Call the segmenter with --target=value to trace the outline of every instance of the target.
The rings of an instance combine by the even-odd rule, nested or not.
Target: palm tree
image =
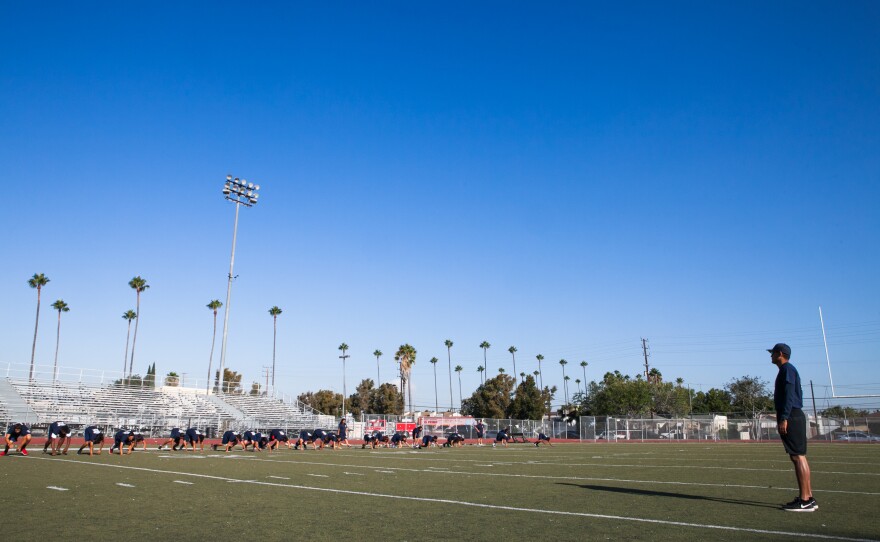
[[[537,370],[533,372],[534,377],[535,375],[536,381],[540,374],[540,371]]]
[[[544,358],[544,356],[540,354],[539,353],[536,357],[536,358],[539,364],[538,373],[537,377],[538,376],[540,376],[540,383],[541,389],[543,392],[543,383],[541,369],[541,363]]]
[[[480,374],[481,380],[481,384],[485,383],[484,382],[483,378],[485,369],[485,367],[481,365],[479,366],[478,366],[477,370]]]
[[[517,348],[515,346],[511,346],[508,348],[508,352],[512,355],[513,361],[513,374],[516,375],[515,353],[517,352]]]
[[[453,411],[453,396],[452,379],[451,372],[452,374],[451,361],[451,347],[454,345],[453,341],[447,339],[443,342],[447,348],[448,355],[449,377],[450,401],[450,411]]]
[[[40,272],[39,274],[35,274],[28,281],[29,286],[36,289],[38,298],[37,302],[36,319],[34,337],[32,349],[32,355],[29,376],[29,380],[33,380],[35,357],[35,349],[37,338],[39,318],[41,291],[42,287],[46,285],[50,280],[50,279]]]
[[[579,394],[581,392],[581,388],[580,387],[581,381],[580,379],[576,379],[575,381],[577,385]]]
[[[126,341],[126,345],[123,368],[123,379],[126,379],[128,356],[128,351],[131,328],[131,321],[137,318],[137,313],[133,310],[127,310],[122,316],[122,318],[127,320],[128,324],[127,336]]]
[[[583,379],[585,391],[586,391],[587,382],[586,371],[586,367],[588,366],[588,362],[584,361],[581,361],[580,364],[583,370],[583,373],[584,379]]]
[[[343,353],[340,357],[343,362],[343,393],[342,408],[342,412],[341,416],[344,418],[346,415],[345,408],[346,390],[345,367],[345,362],[348,356],[346,353],[349,348],[349,346],[344,342],[339,345],[338,349]]]
[[[381,382],[380,377],[379,359],[383,354],[381,350],[377,349],[373,352],[373,354],[377,360],[377,382],[376,384],[377,388],[379,387]]]
[[[413,413],[410,375],[412,367],[416,360],[417,351],[414,347],[408,344],[400,345],[400,346],[395,355],[395,361],[398,361],[400,365],[401,380],[402,384],[406,384],[408,390],[410,405],[410,412]]]
[[[486,357],[487,351],[491,346],[491,345],[488,341],[484,341],[478,346],[484,350],[484,365],[488,366],[487,365]]]
[[[206,396],[209,392],[211,381],[211,375],[213,355],[216,340],[217,318],[218,311],[224,304],[218,300],[212,300],[205,306],[213,312],[213,329],[212,344],[209,359],[209,363],[208,376],[206,380]]]
[[[57,377],[58,357],[60,338],[61,312],[67,312],[70,310],[66,302],[60,299],[52,303],[52,307],[58,311],[58,320],[56,340],[56,348],[53,373],[53,385]]]
[[[564,381],[567,381],[568,379],[565,375],[565,366],[568,362],[564,359],[561,359],[559,362],[562,368]],[[568,403],[568,397],[567,382],[565,382],[564,385],[565,404],[567,405]]]
[[[498,369],[499,373],[499,374],[503,374],[505,373],[505,369],[502,367]]]
[[[139,276],[135,276],[128,283],[130,287],[136,291],[136,309],[137,319],[135,323],[135,327],[134,336],[132,340],[131,357],[129,368],[129,377],[132,374],[135,355],[135,348],[140,318],[139,317],[139,308],[140,294],[150,287],[145,279]]]
[[[434,370],[435,390],[435,412],[439,411],[438,396],[436,365],[439,361],[436,357],[432,357],[429,361],[433,366]]]
[[[277,306],[273,306],[267,311],[273,318],[273,353],[272,376],[271,380],[273,393],[275,389],[276,348],[277,330],[277,316],[284,312]]]
[[[459,386],[460,404],[459,413],[461,410],[462,397],[461,378],[461,372],[463,371],[463,367],[461,365],[457,365],[454,370],[457,373]]]
[[[568,398],[568,383],[570,379],[569,375],[564,377],[564,382],[566,398],[566,405],[570,404],[569,403]]]

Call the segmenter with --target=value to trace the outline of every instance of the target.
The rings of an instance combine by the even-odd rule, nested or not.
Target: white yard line
[[[130,484],[124,483],[116,483],[117,486],[125,487],[130,488],[134,488],[135,486]]]
[[[188,485],[193,485],[193,483],[191,482],[184,481],[178,480],[174,480],[173,483],[183,484]]]
[[[288,480],[291,479],[287,477],[275,476],[270,475],[266,477],[269,478],[286,480]]]
[[[326,478],[330,477],[328,475],[316,474],[307,473],[308,476],[317,477],[321,477]]]
[[[68,491],[68,489],[67,488],[52,486],[47,486],[47,489],[59,491]]]
[[[242,480],[211,475],[169,471],[139,467],[102,463],[94,463],[65,459],[55,461],[65,461],[81,465],[132,470],[162,474],[171,474],[238,483],[249,483],[257,485],[358,496],[420,502],[506,511],[524,512],[528,513],[622,521],[701,529],[759,534],[780,537],[803,538],[855,542],[878,542],[877,540],[847,537],[814,533],[778,531],[720,525],[702,524],[626,516],[518,507],[442,499],[374,493],[369,492],[316,487],[250,480]]]

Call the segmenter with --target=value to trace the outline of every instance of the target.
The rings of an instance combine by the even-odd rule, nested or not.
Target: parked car
[[[846,433],[841,433],[836,436],[835,439],[840,441],[855,442],[880,442],[880,435],[876,435],[869,433],[857,431]]]
[[[596,439],[603,440],[615,440],[618,438],[617,433],[613,432],[604,431],[596,435]]]

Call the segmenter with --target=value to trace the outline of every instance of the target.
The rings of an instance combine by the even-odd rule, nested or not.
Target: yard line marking
[[[249,483],[266,486],[359,496],[450,505],[507,511],[513,511],[562,516],[589,518],[652,524],[724,531],[751,533],[784,537],[835,540],[850,542],[880,542],[876,539],[867,539],[812,533],[779,531],[720,525],[694,523],[604,514],[540,509],[432,498],[376,493],[361,491],[326,488],[251,480],[241,480],[211,475],[171,471],[105,463],[92,463],[66,459],[34,458],[37,459],[63,461],[89,466],[124,469],[163,474],[170,474],[239,483]]]
[[[396,473],[395,470],[378,470],[375,472],[384,473]]]
[[[288,480],[291,478],[285,477],[275,476],[269,475],[268,478],[279,479]]]
[[[117,486],[132,488],[136,487],[135,486],[130,484],[124,483],[116,483]]]
[[[179,480],[174,480],[173,483],[183,484],[188,485],[193,485],[193,483]]]
[[[47,486],[47,490],[48,489],[59,491],[69,491],[67,490],[69,489],[60,487],[54,486]]]
[[[307,473],[308,476],[317,477],[330,477],[327,475],[315,474]]]
[[[344,472],[344,474],[349,475],[360,476],[364,476],[364,474],[360,473]]]
[[[463,475],[523,478],[551,480],[620,482],[625,483],[672,485],[731,488],[788,491],[797,491],[797,488],[783,487],[770,487],[763,485],[730,484],[652,480],[625,479],[602,477],[556,476],[515,474],[507,473],[492,473],[476,471],[444,471],[427,468],[423,469],[395,467],[383,467],[349,464],[338,464],[321,462],[276,460],[270,459],[255,459],[256,461],[303,465],[328,466],[337,467],[370,469],[381,473],[406,472]],[[815,489],[814,492],[875,496],[879,496],[880,492],[871,492],[844,490],[822,489]],[[494,465],[473,465],[490,467]]]

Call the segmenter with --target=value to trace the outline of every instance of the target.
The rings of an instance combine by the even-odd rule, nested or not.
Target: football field
[[[519,444],[504,448],[468,446],[454,449],[347,449],[336,451],[210,452],[135,451],[131,456],[75,456],[50,457],[34,445],[28,458],[16,454],[0,459],[0,472],[5,487],[4,514],[8,521],[30,525],[35,536],[51,526],[63,527],[64,539],[98,536],[125,540],[146,537],[197,539],[241,537],[265,540],[302,539],[368,539],[421,540],[432,538],[492,540],[541,536],[556,540],[880,540],[880,445],[811,444],[809,456],[819,510],[813,513],[782,512],[778,506],[796,496],[793,469],[780,444],[608,443],[603,444],[561,444],[550,448]]]

